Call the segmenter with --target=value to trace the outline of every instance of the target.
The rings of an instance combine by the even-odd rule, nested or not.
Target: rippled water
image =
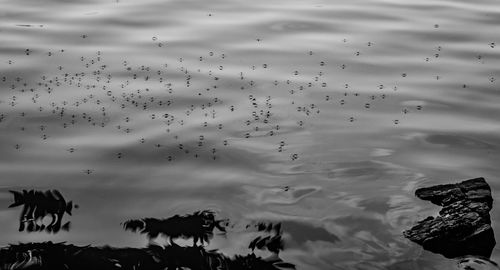
[[[495,1],[392,1],[388,0],[288,1],[188,0],[108,1],[0,1],[0,84],[1,142],[0,169],[2,245],[22,241],[66,241],[77,244],[145,246],[145,237],[122,230],[120,223],[129,218],[169,216],[209,208],[234,221],[267,219],[284,222],[287,248],[282,257],[303,269],[454,269],[456,262],[425,251],[402,237],[402,232],[421,218],[437,212],[438,208],[413,196],[415,188],[483,176],[492,187],[495,204],[491,214],[494,230],[500,233],[499,196],[500,97],[498,88],[500,76],[500,4]],[[71,231],[55,235],[17,233],[18,211],[6,208],[12,199],[7,190],[24,188],[58,189],[81,206],[70,219],[74,225]],[[210,244],[228,253],[246,253],[246,234],[235,232]],[[500,249],[494,248],[492,261],[500,261]]]

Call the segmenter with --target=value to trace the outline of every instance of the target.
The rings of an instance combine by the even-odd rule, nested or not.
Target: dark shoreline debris
[[[489,213],[492,208],[492,202],[491,189],[484,178],[475,178],[455,184],[438,185],[424,188],[417,189],[415,195],[422,200],[426,200],[443,207],[439,212],[439,216],[435,217],[430,216],[420,221],[410,229],[403,232],[404,236],[410,240],[421,245],[425,249],[435,253],[439,253],[448,258],[455,258],[470,255],[480,256],[489,258],[496,243]]]

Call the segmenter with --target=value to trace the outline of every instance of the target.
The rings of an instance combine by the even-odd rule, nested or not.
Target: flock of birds
[[[9,71],[9,67],[15,68],[16,60],[9,60],[0,77],[2,96],[0,103],[0,129],[10,128],[7,122],[20,122],[19,132],[30,133],[34,127],[24,123],[30,118],[50,120],[37,122],[35,127],[42,141],[51,140],[51,131],[57,133],[64,129],[86,126],[85,128],[112,128],[126,135],[138,134],[136,143],[150,148],[165,149],[165,160],[171,162],[186,156],[195,158],[206,157],[216,160],[220,151],[234,140],[276,136],[276,152],[287,152],[290,160],[298,160],[300,153],[288,151],[286,138],[279,136],[293,129],[305,129],[307,120],[321,113],[322,106],[327,105],[345,106],[349,98],[362,98],[365,110],[373,109],[374,101],[387,99],[390,92],[383,90],[389,88],[397,91],[397,86],[378,85],[381,94],[368,94],[356,92],[346,83],[343,89],[331,89],[325,78],[328,65],[324,60],[317,63],[318,72],[309,78],[304,78],[299,70],[292,71],[290,79],[258,82],[251,78],[251,71],[272,69],[269,64],[253,65],[248,72],[240,72],[233,78],[226,76],[224,63],[217,65],[209,65],[208,70],[194,69],[185,65],[186,59],[179,58],[176,63],[166,63],[161,67],[135,65],[124,59],[120,67],[112,66],[106,61],[104,52],[96,51],[94,55],[78,57],[79,65],[56,65],[57,74],[43,75],[36,79]],[[279,91],[287,91],[289,99],[285,105],[294,112],[292,116],[295,121],[292,127],[289,121],[280,115],[280,110],[284,110],[283,103],[275,105],[272,87],[279,87]],[[152,139],[139,135],[141,130],[133,127],[152,120],[155,127],[162,126],[167,140]],[[43,52],[26,48],[23,53],[27,57],[43,54],[48,58],[60,56],[64,58],[65,50]],[[219,61],[224,62],[228,55],[209,52],[195,60],[200,63]],[[310,89],[320,89],[319,93],[326,93],[323,99],[309,104],[310,98],[304,99],[304,93]],[[240,126],[217,119],[230,115],[245,115]],[[201,130],[195,142],[183,138],[181,130],[185,129]],[[241,98],[238,102],[226,101],[224,91],[237,92]],[[422,105],[417,105],[413,108],[403,107],[400,113],[405,114],[423,109]],[[116,159],[127,159],[127,151],[115,152]],[[78,145],[68,145],[67,152],[72,153],[78,152]],[[26,147],[20,141],[12,146],[20,152]],[[157,47],[165,46],[154,36],[153,41]],[[351,123],[357,120],[354,115],[345,119]],[[90,168],[82,171],[86,174],[92,174],[95,170]],[[442,48],[438,47],[434,58],[438,58]],[[394,125],[399,125],[400,117],[392,120]],[[374,47],[374,42],[367,42],[366,47]],[[348,69],[344,63],[335,68]],[[358,58],[362,53],[358,51],[354,55]],[[314,51],[308,51],[309,56],[314,56]],[[88,35],[82,35],[81,39],[87,39]],[[142,119],[142,115],[147,115],[149,119]],[[262,91],[262,86],[271,89]],[[201,83],[195,79],[201,78]],[[7,92],[11,93],[7,99]]]

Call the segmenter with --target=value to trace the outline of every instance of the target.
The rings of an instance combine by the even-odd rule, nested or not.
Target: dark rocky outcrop
[[[484,178],[475,178],[455,184],[440,185],[417,189],[415,194],[418,198],[429,201],[443,207],[439,212],[439,216],[435,217],[428,217],[420,221],[410,229],[403,232],[406,238],[423,246],[423,248],[432,252],[441,254],[448,258],[454,258],[469,255],[475,255],[489,258],[493,249],[496,244],[492,227],[489,213],[492,208],[492,201],[491,190]]]

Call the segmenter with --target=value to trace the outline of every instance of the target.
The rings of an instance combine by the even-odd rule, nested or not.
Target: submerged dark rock
[[[439,216],[435,217],[430,216],[420,221],[409,230],[404,231],[404,236],[410,240],[419,244],[425,249],[435,253],[439,253],[448,258],[454,258],[469,255],[481,256],[489,258],[496,243],[491,223],[489,212],[492,208],[492,201],[491,190],[484,178],[475,178],[455,184],[438,185],[430,187],[422,188],[416,190],[415,194],[418,198],[429,201],[443,207],[439,212]]]

